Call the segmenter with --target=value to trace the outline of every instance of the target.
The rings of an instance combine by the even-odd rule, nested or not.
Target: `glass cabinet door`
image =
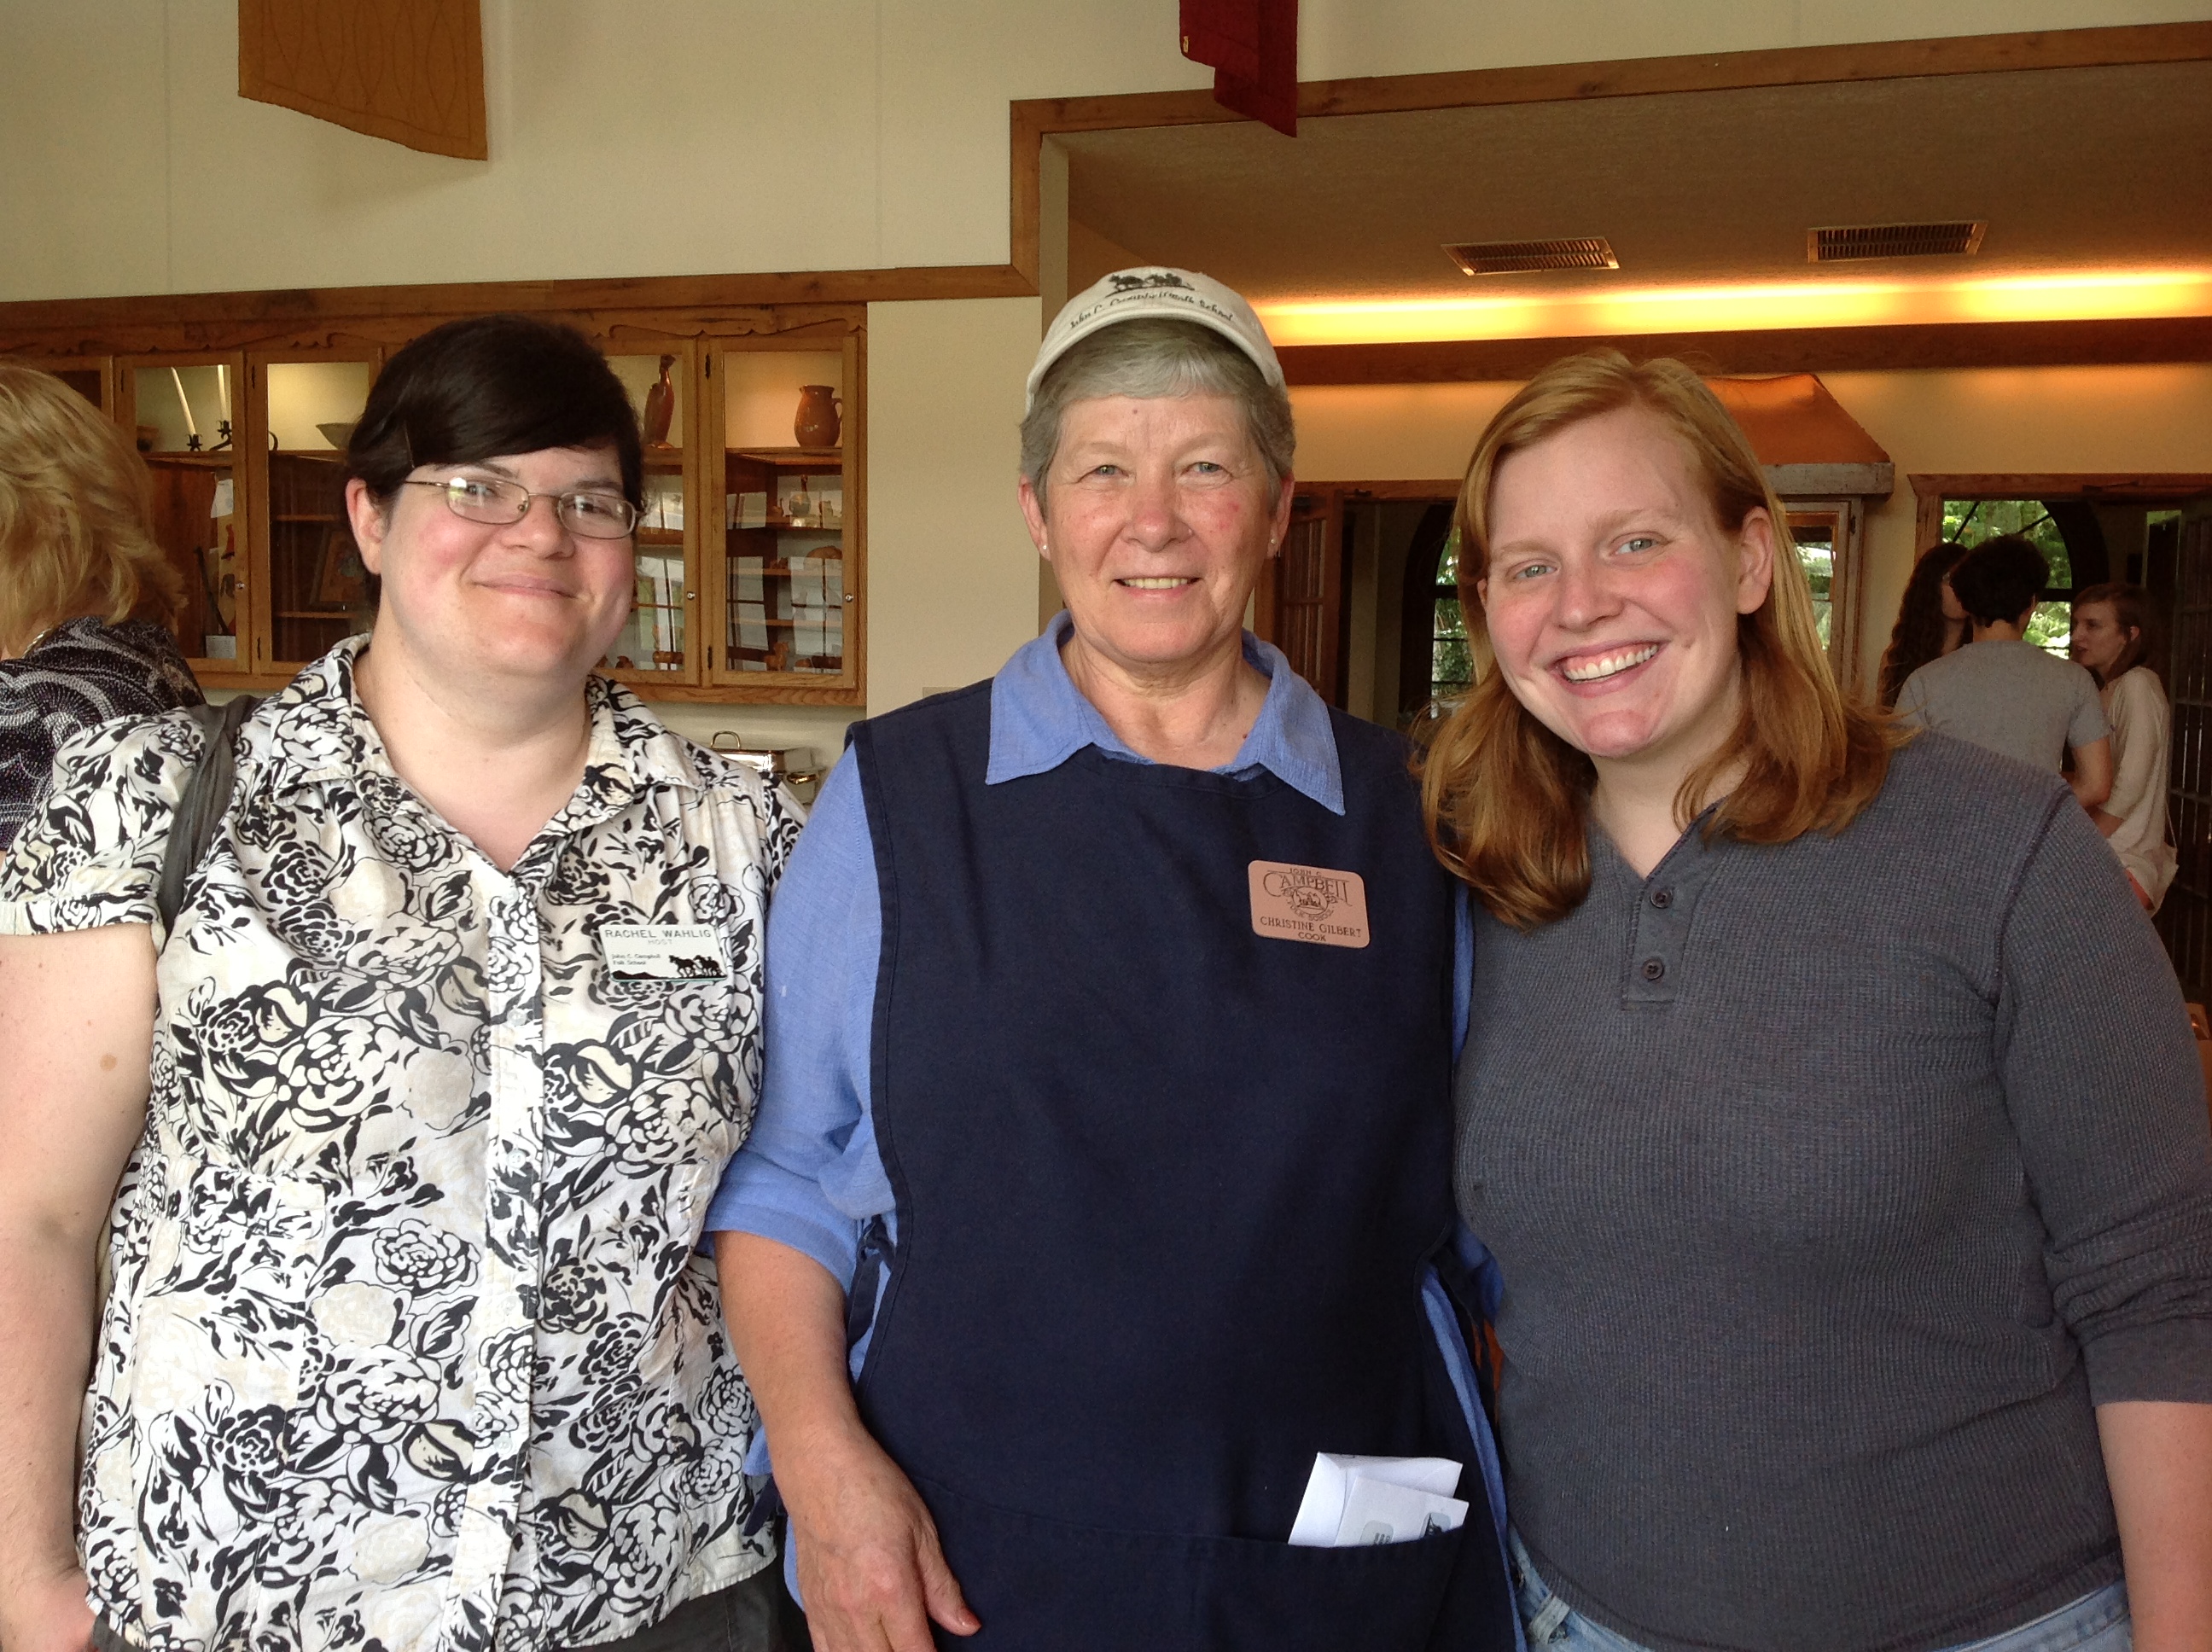
[[[857,344],[848,338],[747,341],[718,353],[721,501],[718,634],[711,681],[795,691],[792,698],[832,698],[820,690],[857,690],[860,517],[855,454]]]
[[[270,652],[275,670],[289,672],[318,658],[345,637],[369,630],[375,616],[368,576],[348,522],[344,502],[343,452],[378,368],[372,359],[324,359],[313,361],[256,361],[258,386],[265,392],[262,421],[266,453],[266,510],[270,623]]]
[[[621,353],[617,344],[607,357],[638,413],[645,446],[644,507],[635,534],[635,591],[631,615],[602,665],[608,673],[650,692],[653,686],[698,681],[690,651],[690,621],[696,586],[690,549],[695,531],[689,459],[694,346],[688,341],[672,340],[662,349],[645,354]]]
[[[181,579],[184,597],[173,624],[180,651],[203,678],[219,679],[252,670],[251,650],[240,643],[253,634],[248,503],[237,463],[240,447],[235,434],[246,398],[245,361],[240,355],[203,355],[126,361],[118,379],[118,416],[151,475],[154,537]]]

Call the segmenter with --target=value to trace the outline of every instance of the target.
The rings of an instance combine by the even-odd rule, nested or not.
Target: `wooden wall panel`
[[[277,105],[422,151],[472,160],[488,159],[481,25],[477,0],[240,0],[240,95]]]

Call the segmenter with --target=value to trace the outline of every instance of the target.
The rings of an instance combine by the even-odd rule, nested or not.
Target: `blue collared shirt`
[[[891,1222],[895,1200],[877,1147],[869,1096],[872,1023],[881,945],[880,892],[857,758],[849,756],[831,772],[775,894],[768,923],[763,1096],[748,1140],[729,1166],[707,1215],[707,1230],[743,1231],[776,1241],[817,1260],[842,1285],[854,1277],[860,1234],[872,1217]],[[1070,625],[1064,611],[1045,634],[1019,649],[993,680],[987,785],[1050,771],[1087,746],[1126,762],[1149,762],[1127,745],[1070,679],[1060,652]],[[1269,680],[1258,718],[1233,760],[1215,772],[1241,777],[1264,770],[1335,814],[1344,813],[1341,771],[1328,707],[1273,647],[1245,634],[1243,658]],[[1464,1036],[1473,944],[1462,891],[1455,971],[1455,1048]]]

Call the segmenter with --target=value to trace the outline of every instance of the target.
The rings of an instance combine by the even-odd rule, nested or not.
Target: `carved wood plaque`
[[[240,0],[240,93],[421,151],[474,160],[488,159],[481,25],[477,0]]]

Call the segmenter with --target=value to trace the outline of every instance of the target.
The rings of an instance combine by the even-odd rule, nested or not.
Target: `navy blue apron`
[[[883,1294],[858,1392],[864,1419],[920,1489],[981,1632],[945,1646],[1075,1651],[1486,1652],[1514,1645],[1510,1603],[1473,1441],[1421,1306],[1423,1276],[1449,1232],[1451,891],[1423,840],[1401,742],[1381,728],[1336,716],[1347,815],[1340,817],[1266,774],[1249,780],[1115,759],[1089,747],[1049,772],[987,787],[988,683],[860,724],[854,732],[882,892],[884,937],[874,1023],[872,1112],[897,1210],[887,1273],[856,1282],[855,1303]],[[1309,1549],[1285,1542],[1316,1451],[1457,1458],[1470,1513],[1461,1531],[1376,1548]],[[1358,949],[1255,934],[1247,869],[1255,859],[1360,874],[1372,943]]]

